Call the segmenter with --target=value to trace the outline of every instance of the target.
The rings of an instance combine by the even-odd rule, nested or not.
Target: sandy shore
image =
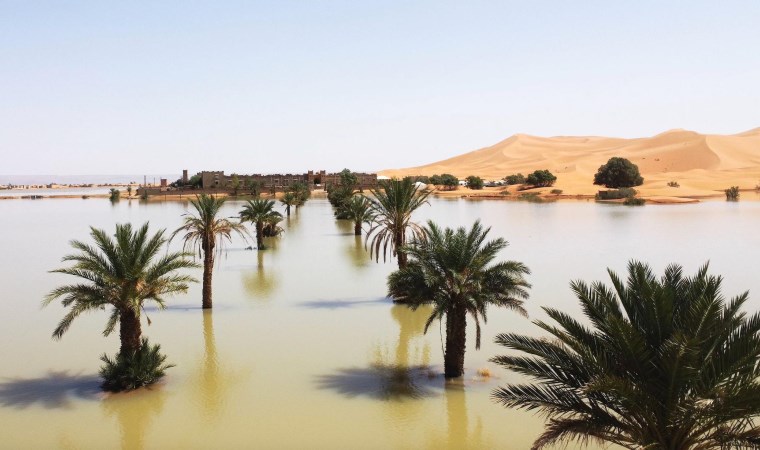
[[[508,175],[518,173],[526,175],[536,170],[547,169],[557,176],[557,181],[552,188],[536,190],[543,196],[553,189],[562,190],[560,198],[568,196],[587,198],[592,197],[602,187],[593,185],[593,177],[600,166],[613,156],[628,158],[638,166],[645,181],[643,185],[636,188],[641,196],[655,203],[675,203],[705,198],[722,197],[724,189],[738,185],[742,192],[754,192],[760,181],[760,127],[746,132],[733,135],[712,135],[683,130],[671,130],[652,137],[629,139],[590,136],[582,137],[540,137],[518,134],[491,146],[427,165],[402,169],[380,170],[379,175],[402,177],[408,175],[428,175],[450,173],[462,179],[470,175],[480,176],[486,180],[499,180]],[[481,193],[467,192],[465,196],[488,196],[494,194],[487,189]],[[436,193],[443,196],[463,196],[461,189],[452,193]],[[668,186],[668,182],[677,182],[679,187]]]

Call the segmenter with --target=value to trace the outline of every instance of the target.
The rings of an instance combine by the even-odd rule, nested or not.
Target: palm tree
[[[414,239],[409,245],[402,247],[400,251],[413,257],[406,266],[390,274],[388,281],[389,295],[415,309],[428,304],[433,306],[433,310],[426,323],[425,332],[436,319],[441,320],[446,316],[445,377],[451,378],[463,375],[466,340],[466,319],[468,314],[474,319],[476,327],[476,350],[480,347],[480,318],[486,323],[486,309],[490,305],[508,308],[525,315],[522,305],[530,286],[522,276],[531,273],[523,263],[508,260],[490,265],[498,253],[509,244],[502,238],[484,242],[490,228],[484,229],[478,220],[468,232],[462,226],[455,231],[449,228],[443,230],[429,220],[423,239]]]
[[[69,311],[58,324],[53,333],[53,338],[60,339],[69,328],[73,320],[82,313],[111,307],[111,313],[103,333],[106,337],[119,325],[121,355],[134,354],[141,348],[141,315],[145,301],[153,300],[161,310],[165,307],[164,295],[187,291],[188,283],[197,281],[188,275],[181,275],[176,272],[181,269],[198,267],[188,257],[188,253],[168,253],[160,258],[158,255],[165,243],[164,230],[158,231],[155,235],[149,236],[147,223],[133,233],[131,224],[116,224],[115,240],[102,230],[91,227],[90,235],[95,242],[94,246],[75,240],[70,245],[80,253],[64,256],[63,262],[73,261],[73,266],[52,271],[82,278],[84,282],[59,287],[50,292],[42,303],[46,306],[60,297],[64,307],[68,307]]]
[[[540,411],[550,418],[546,429],[532,447],[538,449],[557,443],[597,441],[617,444],[627,449],[705,449],[760,448],[760,431],[755,422],[760,413],[760,314],[747,315],[739,310],[749,297],[746,292],[726,302],[721,294],[721,276],[708,276],[706,264],[691,278],[683,276],[681,266],[671,264],[659,280],[648,265],[634,261],[628,263],[628,276],[626,282],[610,270],[611,288],[598,281],[589,286],[581,281],[571,282],[571,288],[579,300],[587,320],[585,324],[556,309],[543,308],[556,325],[538,321],[533,323],[551,335],[551,339],[501,333],[495,340],[499,344],[528,355],[495,356],[492,361],[535,380],[533,384],[508,385],[493,392],[494,399],[505,406]]]
[[[337,218],[354,221],[354,234],[357,236],[361,236],[362,232],[362,225],[365,223],[371,223],[374,217],[370,201],[362,195],[356,195],[339,207],[335,214]]]
[[[217,217],[226,199],[205,194],[201,194],[190,200],[190,204],[195,210],[195,214],[184,214],[184,224],[172,233],[171,240],[178,234],[184,233],[183,238],[185,250],[190,247],[198,250],[194,253],[203,258],[202,309],[212,308],[212,278],[215,255],[218,243],[218,252],[221,253],[225,239],[230,242],[233,231],[245,239],[246,230],[244,224],[233,222],[225,218]]]
[[[398,251],[406,242],[407,231],[411,231],[412,237],[416,239],[422,237],[423,229],[415,223],[411,222],[412,213],[422,205],[428,203],[426,199],[430,195],[430,191],[418,188],[409,177],[402,180],[395,179],[379,181],[379,188],[370,190],[375,198],[370,200],[375,222],[369,229],[367,237],[368,243],[370,235],[374,234],[370,244],[370,253],[375,255],[377,261],[382,250],[384,262],[389,249],[392,256],[397,256],[399,268],[405,267],[407,260],[406,254]]]
[[[297,205],[298,201],[296,192],[291,191],[286,191],[283,195],[279,201],[285,206],[286,210],[286,215],[290,218],[291,207]]]
[[[301,206],[303,206],[310,197],[311,191],[306,183],[302,182],[294,182],[289,188],[289,192],[293,193],[295,197],[295,201],[294,205],[296,209]]]
[[[273,210],[275,203],[273,200],[261,199],[255,199],[249,200],[240,212],[240,218],[241,222],[250,222],[254,224],[256,229],[257,248],[260,250],[265,249],[263,241],[264,229],[265,224],[272,221],[276,217],[282,218],[282,214]]]

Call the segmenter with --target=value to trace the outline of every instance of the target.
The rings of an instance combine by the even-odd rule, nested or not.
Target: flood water
[[[0,201],[0,298],[0,448],[128,449],[157,448],[480,448],[527,449],[542,429],[542,418],[528,412],[505,409],[490,400],[490,392],[499,385],[521,380],[487,361],[504,350],[492,343],[495,334],[510,331],[539,335],[530,320],[506,311],[490,309],[480,351],[474,349],[474,326],[469,327],[465,378],[448,384],[441,375],[443,361],[438,323],[422,334],[428,310],[411,311],[386,299],[385,280],[396,264],[371,261],[349,223],[336,222],[326,200],[314,199],[283,223],[284,236],[270,240],[268,251],[244,250],[250,244],[238,239],[227,245],[214,272],[214,312],[201,311],[200,285],[193,285],[188,294],[170,298],[166,311],[146,310],[153,324],[142,328],[175,365],[159,385],[128,394],[103,395],[98,388],[99,355],[118,351],[118,332],[104,339],[105,312],[80,316],[60,342],[49,337],[65,311],[58,303],[41,310],[41,299],[56,286],[77,281],[48,271],[63,266],[59,259],[70,252],[69,239],[89,240],[89,225],[112,231],[116,222],[150,223],[152,230],[179,227],[187,203],[122,201],[112,206],[107,200],[35,200]],[[759,245],[760,202],[710,202],[688,205],[629,207],[582,202],[537,203],[435,199],[415,216],[420,221],[431,219],[448,226],[470,225],[477,218],[492,228],[491,237],[503,237],[511,243],[500,257],[522,261],[530,267],[531,297],[525,303],[531,319],[545,319],[540,306],[554,306],[581,317],[568,285],[571,279],[607,280],[606,267],[622,272],[630,258],[648,261],[660,273],[669,262],[681,263],[690,274],[709,259],[712,273],[724,274],[724,294],[729,297],[750,289],[749,310],[760,309],[760,278],[755,275],[753,254]],[[223,213],[235,216],[243,202],[228,201]],[[484,380],[476,376],[478,369],[488,368],[494,376]]]

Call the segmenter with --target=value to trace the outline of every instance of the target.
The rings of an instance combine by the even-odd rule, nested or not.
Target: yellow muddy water
[[[313,200],[283,223],[284,236],[268,240],[269,249],[259,252],[244,249],[249,245],[238,238],[227,244],[214,271],[214,311],[200,310],[200,285],[194,285],[188,294],[170,298],[168,310],[146,309],[152,325],[142,327],[153,343],[160,343],[173,366],[159,385],[128,394],[104,395],[98,389],[99,356],[117,352],[118,335],[101,336],[108,314],[94,313],[79,318],[60,342],[49,337],[65,310],[58,304],[40,310],[40,299],[55,286],[76,281],[47,271],[62,266],[59,258],[70,252],[69,239],[88,239],[88,225],[112,230],[116,222],[151,223],[152,229],[178,227],[188,205],[181,202],[142,202],[69,199],[33,201],[16,200],[0,202],[0,286],[0,448],[127,449],[178,448],[415,448],[483,448],[526,449],[542,430],[543,419],[530,412],[505,409],[492,401],[489,394],[500,385],[523,380],[487,361],[506,350],[492,343],[495,334],[511,331],[540,335],[530,320],[507,311],[490,310],[480,351],[474,348],[474,326],[469,326],[465,378],[448,383],[443,380],[440,330],[437,322],[422,334],[429,309],[413,312],[386,299],[385,279],[396,265],[369,260],[362,241],[353,236],[351,224],[335,221],[325,200]],[[757,231],[760,203],[711,203],[635,208],[589,202],[545,204],[435,199],[415,216],[419,222],[430,218],[449,226],[470,225],[477,217],[492,228],[491,237],[505,237],[511,244],[500,257],[525,262],[531,269],[531,298],[525,303],[531,319],[545,319],[540,307],[547,304],[580,316],[579,308],[567,285],[571,279],[606,280],[606,267],[622,272],[630,257],[647,261],[659,272],[670,262],[682,263],[690,273],[710,259],[712,272],[725,275],[725,295],[751,290],[750,310],[760,307],[760,282],[750,264],[760,241]],[[224,215],[235,216],[242,202],[228,201]],[[476,372],[486,367],[494,375],[483,380]]]

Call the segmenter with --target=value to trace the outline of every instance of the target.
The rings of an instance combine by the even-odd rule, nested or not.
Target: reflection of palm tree
[[[144,438],[147,430],[154,418],[162,412],[165,400],[165,393],[159,389],[132,392],[128,394],[121,394],[113,395],[102,402],[102,406],[108,416],[116,415],[121,431],[121,445],[122,449],[136,450],[145,448]]]
[[[203,316],[204,356],[200,387],[201,387],[203,398],[203,407],[204,415],[210,417],[214,417],[218,414],[220,400],[219,389],[219,367],[213,327],[213,317],[211,311],[204,311]]]
[[[243,282],[247,292],[253,297],[260,298],[268,298],[277,287],[277,279],[274,273],[264,267],[264,252],[257,252],[257,258],[258,262],[256,272],[247,273],[243,275]]]
[[[422,336],[427,318],[432,309],[429,305],[414,311],[402,305],[394,305],[390,310],[393,318],[399,325],[399,336],[396,349],[395,360],[395,365],[402,367],[409,367],[409,346],[412,339],[418,336]],[[414,361],[414,365],[419,365],[426,366],[429,362],[429,345],[426,341],[423,348],[421,361]]]
[[[430,448],[447,448],[451,449],[474,448],[488,448],[493,446],[483,440],[482,427],[479,418],[477,424],[472,431],[469,425],[469,417],[467,409],[465,388],[464,383],[460,380],[447,380],[444,392],[446,404],[447,422],[447,429],[444,436],[432,436]]]
[[[355,236],[354,242],[346,247],[346,252],[349,256],[352,264],[355,267],[360,267],[367,266],[370,261],[368,253],[362,242],[361,236]]]

